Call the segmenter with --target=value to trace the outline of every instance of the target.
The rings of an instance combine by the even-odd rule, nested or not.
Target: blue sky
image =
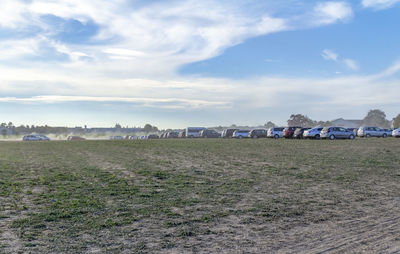
[[[113,126],[116,122],[126,126],[142,126],[148,122],[162,128],[171,127],[228,125],[233,124],[256,125],[271,121],[283,126],[291,113],[303,113],[316,120],[331,120],[339,117],[362,119],[370,109],[379,108],[385,111],[389,119],[400,113],[398,94],[400,83],[400,34],[397,29],[400,22],[400,0],[308,1],[293,0],[283,1],[238,1],[173,1],[37,0],[1,0],[0,7],[3,11],[0,17],[0,122],[12,121],[16,124],[45,124],[67,126]]]

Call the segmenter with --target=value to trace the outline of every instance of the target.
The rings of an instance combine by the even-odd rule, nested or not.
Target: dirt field
[[[218,253],[400,253],[400,139],[325,140],[273,140],[269,139],[247,140],[165,140],[46,142],[0,142],[0,253]]]

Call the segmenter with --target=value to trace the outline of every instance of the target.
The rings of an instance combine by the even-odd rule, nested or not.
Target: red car
[[[303,127],[295,126],[293,127],[286,127],[283,131],[283,137],[286,138],[293,138],[293,135],[296,129],[298,128],[302,128]]]

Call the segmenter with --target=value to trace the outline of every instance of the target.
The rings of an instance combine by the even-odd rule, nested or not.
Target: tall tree
[[[400,128],[400,114],[398,114],[393,120],[393,127],[397,129],[398,128]]]
[[[153,131],[153,126],[149,124],[146,124],[143,129],[143,131],[147,133]]]
[[[363,125],[370,126],[375,126],[385,128],[390,128],[390,120],[389,122],[386,118],[386,114],[381,110],[377,109],[373,109],[372,111],[371,109],[363,120]]]
[[[312,127],[316,125],[316,122],[307,116],[300,114],[292,114],[288,120],[288,122],[287,120],[288,126],[293,126],[308,127]]]
[[[268,128],[273,128],[277,126],[273,123],[274,122],[269,121],[264,125],[266,129],[267,128],[270,129]]]

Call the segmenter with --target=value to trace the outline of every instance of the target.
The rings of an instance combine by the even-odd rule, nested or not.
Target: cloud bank
[[[288,16],[278,15],[274,1],[200,1],[190,0],[184,1],[66,0],[35,0],[31,1],[15,0],[1,0],[0,8],[5,11],[0,17],[0,103],[12,105],[17,104],[49,104],[82,102],[101,103],[115,102],[153,109],[202,110],[220,109],[229,114],[239,108],[246,110],[279,108],[288,103],[306,111],[316,106],[358,105],[392,103],[398,99],[391,93],[378,94],[376,81],[388,77],[382,72],[372,77],[353,76],[333,79],[309,78],[262,77],[239,80],[218,78],[178,76],[177,69],[186,64],[212,58],[223,53],[228,48],[241,43],[250,38],[285,31],[311,28],[349,21],[354,15],[351,5],[343,1],[314,2]],[[322,52],[323,59],[340,63],[352,70],[359,70],[356,60],[341,57],[330,49]],[[379,8],[392,6],[396,1],[365,1],[361,3],[366,7]],[[381,82],[380,86],[390,90],[395,82]],[[398,67],[394,66],[384,73],[395,73]],[[291,3],[281,5],[280,9],[291,8]],[[340,88],[348,91],[345,95],[341,94]]]

